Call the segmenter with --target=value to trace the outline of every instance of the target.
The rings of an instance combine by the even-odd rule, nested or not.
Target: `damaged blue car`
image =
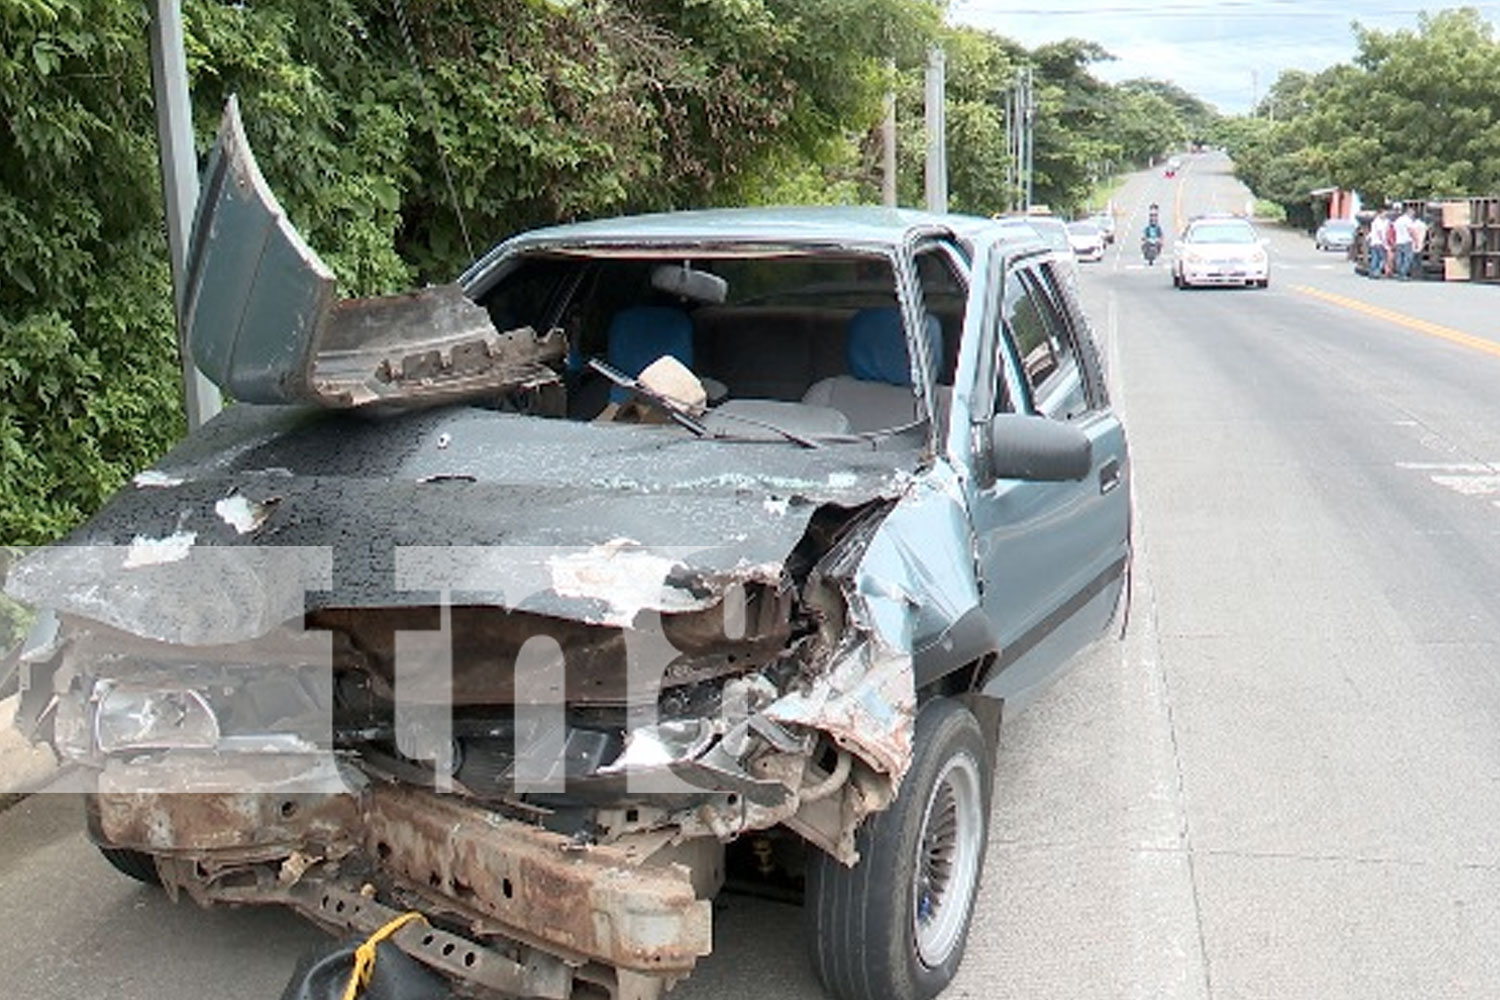
[[[995,741],[1001,717],[1112,628],[1126,599],[1131,523],[1128,452],[1069,262],[1026,231],[994,221],[866,207],[713,210],[600,220],[528,232],[501,243],[453,284],[375,300],[340,299],[334,277],[296,234],[261,177],[231,106],[206,172],[190,255],[189,338],[198,366],[237,402],[134,480],[83,527],[17,566],[6,591],[49,612],[23,653],[21,727],[87,780],[90,833],[117,868],[204,904],[287,906],[341,934],[368,935],[413,912],[390,943],[472,994],[655,999],[712,950],[712,897],[736,871],[802,895],[811,958],[831,995],[847,999],[931,998],[952,979],[964,951],[987,846]]]

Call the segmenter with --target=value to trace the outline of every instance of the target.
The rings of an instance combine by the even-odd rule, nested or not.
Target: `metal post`
[[[182,368],[185,407],[189,431],[197,428],[223,408],[218,389],[192,364],[185,321],[186,256],[198,191],[198,181],[179,0],[154,0],[150,29],[153,92],[156,114],[160,162],[179,349]]]
[[[882,129],[883,164],[882,177],[882,201],[886,207],[896,207],[898,203],[897,178],[897,112],[895,90],[888,90],[885,96],[885,112]],[[894,81],[895,72],[894,61],[887,67]]]
[[[1024,181],[1023,206],[1025,211],[1030,212],[1033,202],[1033,173],[1035,108],[1033,94],[1032,70],[1028,67],[1024,69],[1023,100],[1023,107],[1022,111],[1024,139],[1024,156],[1022,168]]]
[[[1006,200],[1004,207],[1005,211],[1014,211],[1017,203],[1018,173],[1018,152],[1016,98],[1016,89],[1012,86],[1006,93],[1006,182],[1005,186]]]
[[[948,200],[947,179],[945,102],[945,58],[941,47],[934,46],[930,49],[926,77],[926,114],[927,136],[926,175],[926,202],[928,210],[934,212],[946,212]]]

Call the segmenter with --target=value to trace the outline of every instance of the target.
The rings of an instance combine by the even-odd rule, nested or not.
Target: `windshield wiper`
[[[710,430],[684,405],[671,397],[658,393],[639,380],[624,374],[598,359],[590,359],[588,366],[619,386],[629,390],[664,413],[675,422],[699,437],[712,436]]]
[[[719,419],[734,421],[775,433],[789,441],[810,449],[817,449],[822,447],[818,440],[792,431],[774,424],[770,422],[724,410],[713,411],[714,416]]]

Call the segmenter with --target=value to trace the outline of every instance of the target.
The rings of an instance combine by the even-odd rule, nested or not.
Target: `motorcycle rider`
[[[1149,208],[1148,220],[1142,234],[1142,253],[1148,264],[1154,266],[1155,260],[1161,249],[1163,241],[1163,231],[1159,221],[1159,211],[1157,203],[1152,203]]]

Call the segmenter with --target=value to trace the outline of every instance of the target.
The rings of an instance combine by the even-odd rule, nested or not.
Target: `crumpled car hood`
[[[326,607],[379,607],[426,603],[410,581],[428,580],[423,590],[450,589],[452,599],[624,626],[638,610],[687,611],[714,603],[730,580],[775,582],[817,509],[827,503],[850,508],[903,493],[921,452],[872,451],[854,447],[799,449],[790,444],[700,441],[673,427],[598,426],[463,407],[425,411],[379,420],[292,407],[233,406],[114,497],[96,516],[57,545],[33,553],[14,569],[6,586],[12,596],[166,641],[212,643],[248,640],[302,613]],[[454,582],[452,569],[424,571],[424,562],[466,560],[474,572]],[[510,585],[491,585],[500,573]],[[477,547],[455,557],[455,547]]]

